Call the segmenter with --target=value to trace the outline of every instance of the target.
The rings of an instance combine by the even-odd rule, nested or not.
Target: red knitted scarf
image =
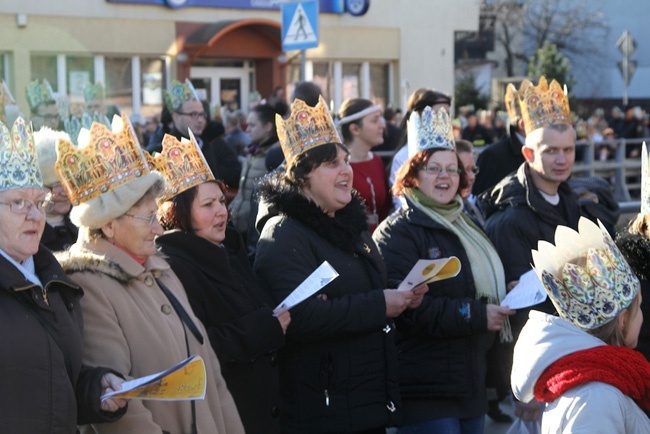
[[[643,410],[650,411],[650,364],[641,353],[624,347],[605,345],[573,353],[562,358],[550,365],[543,373],[535,385],[534,394],[537,399],[544,402],[552,402],[568,390],[580,385],[595,381],[604,383],[614,386],[627,396],[633,399]]]

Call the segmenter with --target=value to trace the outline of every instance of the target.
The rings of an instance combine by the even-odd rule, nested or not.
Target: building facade
[[[30,80],[46,77],[57,95],[68,95],[72,104],[82,101],[84,83],[101,82],[106,88],[106,103],[117,105],[126,114],[136,113],[146,116],[158,114],[162,106],[162,90],[174,79],[191,79],[201,96],[214,103],[223,104],[231,101],[246,111],[254,91],[267,98],[276,86],[286,86],[288,91],[300,75],[300,52],[282,50],[281,17],[278,0],[60,0],[55,2],[38,0],[10,0],[0,3],[0,73],[23,111],[27,111],[24,89]],[[410,93],[421,86],[454,93],[454,33],[477,30],[480,0],[457,0],[450,2],[423,0],[369,0],[368,12],[359,17],[344,12],[343,0],[320,0],[319,29],[319,47],[306,50],[305,78],[319,83],[333,109],[337,109],[346,97],[365,97],[385,106],[402,107]]]

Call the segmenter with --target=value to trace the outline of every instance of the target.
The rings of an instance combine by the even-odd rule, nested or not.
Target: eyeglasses
[[[438,176],[442,174],[443,170],[450,176],[458,176],[463,170],[455,166],[449,166],[445,168],[441,166],[437,165],[433,165],[431,166],[425,166],[420,169],[431,175]]]
[[[206,118],[206,116],[205,112],[192,112],[190,113],[177,111],[176,113],[180,115],[188,116],[192,118],[193,120],[197,120],[200,118]]]
[[[34,205],[42,215],[53,210],[54,204],[49,195],[45,200],[39,200],[35,202],[23,199],[16,199],[9,202],[0,202],[0,204],[9,206],[11,212],[18,214],[25,215],[29,213]]]
[[[44,115],[34,114],[34,116],[41,118],[47,121],[52,121],[59,120],[59,115],[57,114],[48,114]]]
[[[472,172],[474,174],[478,174],[479,172],[479,168],[478,166],[474,166],[469,169],[469,172]]]
[[[134,218],[141,220],[146,221],[149,226],[152,226],[157,220],[157,216],[154,214],[150,216],[145,216],[130,214],[124,214],[124,216],[126,216]]]

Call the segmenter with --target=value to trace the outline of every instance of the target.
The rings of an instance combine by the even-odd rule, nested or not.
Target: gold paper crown
[[[0,191],[20,187],[33,187],[42,188],[43,184],[40,170],[38,162],[37,153],[32,132],[26,121],[22,117],[17,118],[10,132],[6,125],[0,121]]]
[[[96,84],[88,83],[85,85],[83,90],[85,102],[88,103],[95,100],[104,101],[104,88],[101,82],[97,82]]]
[[[120,186],[139,178],[150,171],[147,162],[130,123],[125,114],[121,117],[116,115],[113,119],[112,131],[100,123],[93,123],[90,132],[87,145],[80,139],[80,148],[76,149],[69,141],[59,140],[57,144],[57,160],[55,164],[55,170],[71,202],[75,206],[99,196]]]
[[[509,118],[511,122],[518,120],[522,118],[521,110],[518,98],[518,93],[515,87],[511,82],[507,86],[504,101]]]
[[[426,106],[420,115],[416,110],[410,116],[407,123],[407,131],[409,158],[423,150],[439,148],[442,149],[455,150],[455,144],[452,121],[445,108],[441,108],[437,111],[433,111],[430,106]]]
[[[555,245],[545,241],[540,241],[537,250],[532,250],[532,256],[536,273],[540,279],[559,314],[581,328],[587,330],[596,328],[609,322],[631,303],[639,290],[639,281],[629,266],[604,227],[597,225],[586,218],[581,216],[578,225],[578,232],[565,226],[558,226],[555,233]]]
[[[157,200],[160,204],[189,189],[207,181],[216,180],[201,151],[192,132],[189,131],[190,140],[184,138],[180,141],[174,136],[166,134],[163,139],[161,153],[148,157],[149,164],[152,170],[158,171],[165,180],[165,193]]]
[[[563,89],[557,81],[553,80],[549,86],[544,76],[541,76],[537,88],[528,80],[524,80],[518,92],[520,107],[526,133],[527,134],[539,128],[554,124],[564,124],[571,125],[571,119],[568,96],[566,92],[566,87]]]
[[[25,90],[26,95],[31,111],[35,112],[40,104],[55,104],[52,88],[48,81],[44,79],[43,81],[35,80],[29,83]]]
[[[312,108],[300,99],[295,99],[291,105],[291,116],[286,120],[276,113],[276,124],[278,137],[287,163],[291,162],[301,153],[318,146],[330,143],[342,143],[335,125],[323,98],[319,96],[318,104]]]

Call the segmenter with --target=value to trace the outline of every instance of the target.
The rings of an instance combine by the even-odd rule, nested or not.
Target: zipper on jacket
[[[329,406],[329,396],[328,389],[325,389],[324,392],[325,400],[325,404],[328,408]]]
[[[330,407],[330,401],[329,390],[331,383],[334,371],[334,367],[333,358],[331,353],[326,353],[323,357],[321,361],[320,377],[321,387],[322,387],[325,400],[326,407]]]

